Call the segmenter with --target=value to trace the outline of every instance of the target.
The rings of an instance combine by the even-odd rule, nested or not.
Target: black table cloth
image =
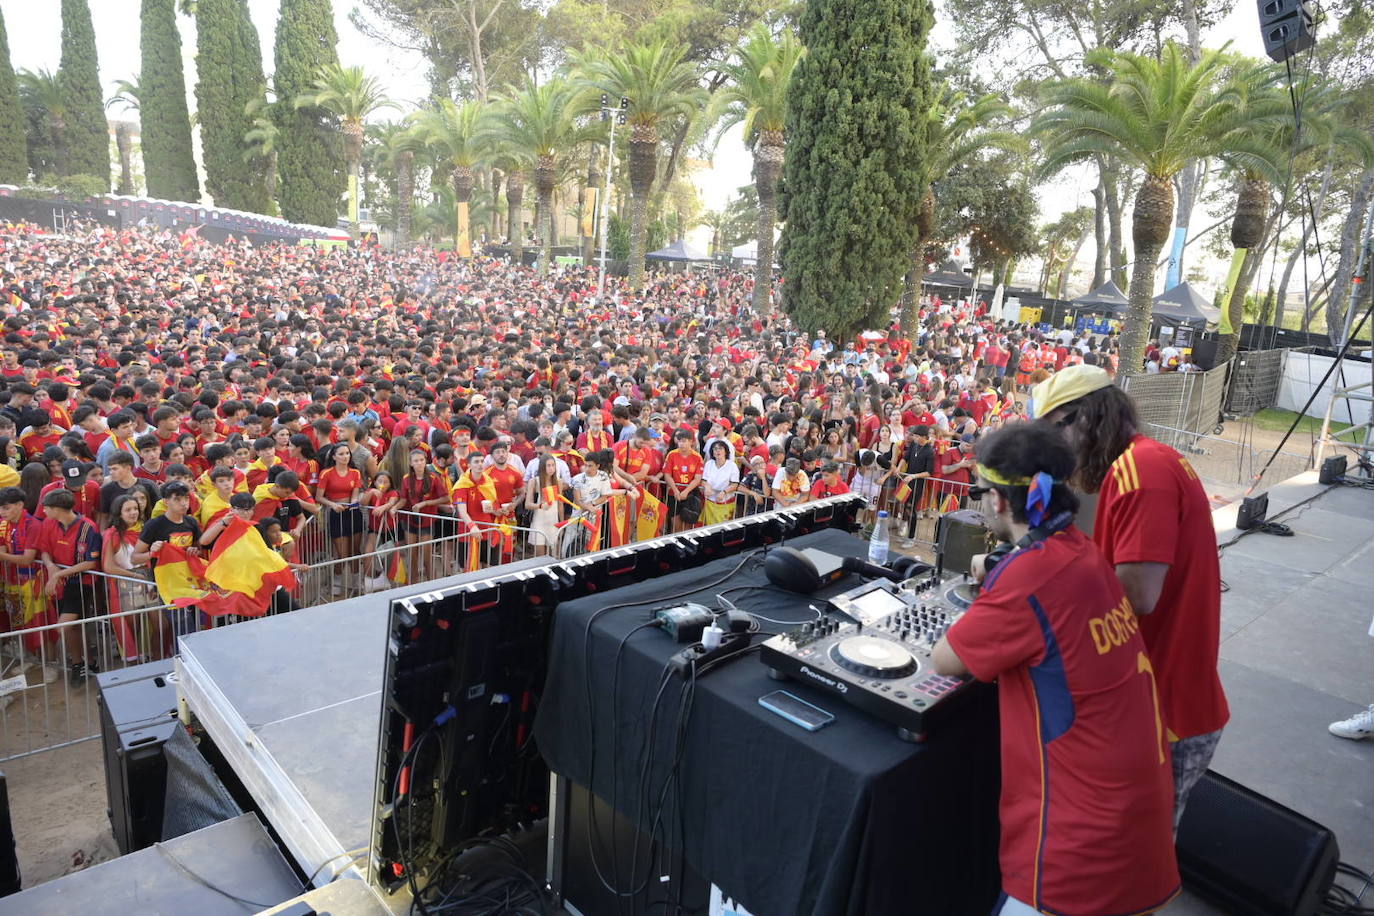
[[[809,598],[766,587],[761,553],[755,552],[562,604],[556,610],[548,680],[534,730],[539,748],[551,769],[594,793],[658,840],[680,851],[691,866],[759,916],[813,914],[988,914],[997,895],[998,736],[994,691],[985,691],[920,745],[900,740],[893,727],[805,684],[773,681],[754,651],[702,673],[688,699],[682,677],[662,678],[668,659],[683,647],[658,628],[642,627],[655,609],[690,601],[711,605],[720,591],[737,607],[785,623],[760,621],[764,631],[778,632],[815,617],[826,596],[858,584],[852,576]],[[760,706],[757,699],[781,687],[835,714],[836,721],[816,732],[805,731]],[[845,556],[863,556],[866,544],[843,531],[825,530],[789,542]],[[622,892],[644,880],[642,874],[619,876]],[[675,752],[681,757],[671,781]]]

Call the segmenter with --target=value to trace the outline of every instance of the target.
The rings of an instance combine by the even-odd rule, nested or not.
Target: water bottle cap
[[[889,518],[889,513],[885,510],[881,510],[877,513],[879,518]]]

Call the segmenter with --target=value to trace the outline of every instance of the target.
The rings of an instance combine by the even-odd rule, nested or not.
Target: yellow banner
[[[455,244],[456,253],[462,258],[469,258],[473,255],[469,223],[469,205],[466,201],[457,203],[457,230]]]
[[[598,192],[597,188],[589,186],[585,190],[585,201],[583,209],[581,224],[581,235],[585,238],[591,238],[594,234]]]

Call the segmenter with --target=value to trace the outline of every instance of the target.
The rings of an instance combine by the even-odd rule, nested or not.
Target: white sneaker
[[[1368,737],[1374,736],[1374,704],[1371,704],[1367,709],[1352,716],[1348,719],[1330,724],[1329,729],[1331,734],[1344,738],[1355,740],[1361,740]]]

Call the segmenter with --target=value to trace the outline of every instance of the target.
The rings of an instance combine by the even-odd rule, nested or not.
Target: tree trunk
[[[1091,230],[1085,230],[1080,235],[1067,261],[1061,271],[1056,292],[1056,298],[1065,299],[1067,292],[1067,284],[1075,264]]]
[[[512,170],[508,173],[506,182],[507,216],[507,233],[512,263],[519,267],[523,259],[523,243],[524,239],[522,215],[523,207],[524,175],[519,171]]]
[[[120,176],[117,194],[125,195],[133,195],[135,191],[132,170],[132,127],[128,122],[120,121],[116,123],[116,142],[120,163]]]
[[[538,203],[537,232],[540,242],[540,251],[538,265],[538,274],[541,278],[546,277],[549,273],[553,240],[553,197],[556,174],[554,158],[550,156],[540,158],[534,171],[534,176]]]
[[[1173,191],[1171,180],[1148,175],[1136,195],[1132,221],[1134,260],[1129,291],[1130,308],[1121,338],[1118,373],[1122,375],[1134,375],[1143,371],[1143,359],[1152,326],[1155,264],[1172,225]]]
[[[658,135],[654,126],[637,124],[633,127],[629,144],[629,180],[631,191],[631,247],[629,267],[629,286],[636,291],[642,287],[645,269],[648,206],[657,164]]]
[[[1352,282],[1364,242],[1367,212],[1374,192],[1374,167],[1370,167],[1362,174],[1359,185],[1353,197],[1343,225],[1340,240],[1340,256],[1326,307],[1327,332],[1334,346],[1340,347],[1343,343],[1347,311],[1350,307],[1350,293]]]
[[[1110,266],[1112,278],[1123,289],[1127,284],[1125,267],[1126,263],[1123,229],[1123,208],[1121,204],[1120,190],[1116,180],[1117,176],[1114,169],[1106,183],[1105,192],[1108,215],[1108,233]],[[1162,241],[1156,248],[1153,257],[1157,257]],[[1136,257],[1140,256],[1137,250]]]
[[[1090,289],[1095,290],[1105,284],[1107,278],[1108,250],[1109,245],[1107,223],[1105,189],[1100,177],[1099,182],[1092,192],[1095,204],[1093,229],[1096,247],[1093,275]]]
[[[493,243],[502,236],[502,220],[499,204],[500,200],[500,186],[506,175],[489,169],[491,210],[488,230],[490,239]]]
[[[342,130],[348,173],[348,217],[350,234],[356,238],[360,234],[359,214],[362,147],[364,138],[362,122],[355,123],[345,123]]]
[[[785,141],[781,132],[760,131],[754,162],[756,186],[759,202],[758,235],[756,249],[755,286],[753,292],[753,309],[761,316],[770,315],[773,278],[774,227],[777,213],[777,183],[783,167],[785,151]]]
[[[460,165],[453,168],[452,180],[455,197],[455,254],[461,258],[470,258],[472,254],[469,209],[473,186],[473,172],[470,166]]]
[[[1274,328],[1282,328],[1286,306],[1286,300],[1289,282],[1296,263],[1305,251],[1309,239],[1316,225],[1315,221],[1303,220],[1303,234],[1298,245],[1288,259],[1280,282],[1275,300],[1273,323]],[[1323,213],[1334,166],[1335,164],[1329,147],[1319,191],[1312,212],[1320,219]]]
[[[590,228],[592,232],[583,232],[581,239],[581,254],[584,267],[592,264],[595,255],[596,233],[602,202],[600,198],[603,177],[599,164],[599,146],[590,145],[587,178],[587,188],[592,192],[583,195],[591,212],[584,211],[583,228]]]
[[[1238,349],[1240,333],[1244,320],[1244,308],[1245,300],[1254,277],[1263,258],[1262,250],[1248,247],[1234,288],[1230,292],[1228,300],[1221,305],[1228,313],[1228,319],[1233,330],[1230,334],[1219,335],[1217,351],[1214,361],[1215,366],[1223,365],[1234,357]]]
[[[396,236],[395,244],[397,248],[409,247],[412,227],[412,215],[414,191],[414,153],[407,150],[398,154],[396,161],[397,187]]]
[[[67,146],[65,136],[65,123],[62,119],[49,114],[50,127],[54,148],[54,161],[56,174],[60,176],[67,176],[69,167]]]

